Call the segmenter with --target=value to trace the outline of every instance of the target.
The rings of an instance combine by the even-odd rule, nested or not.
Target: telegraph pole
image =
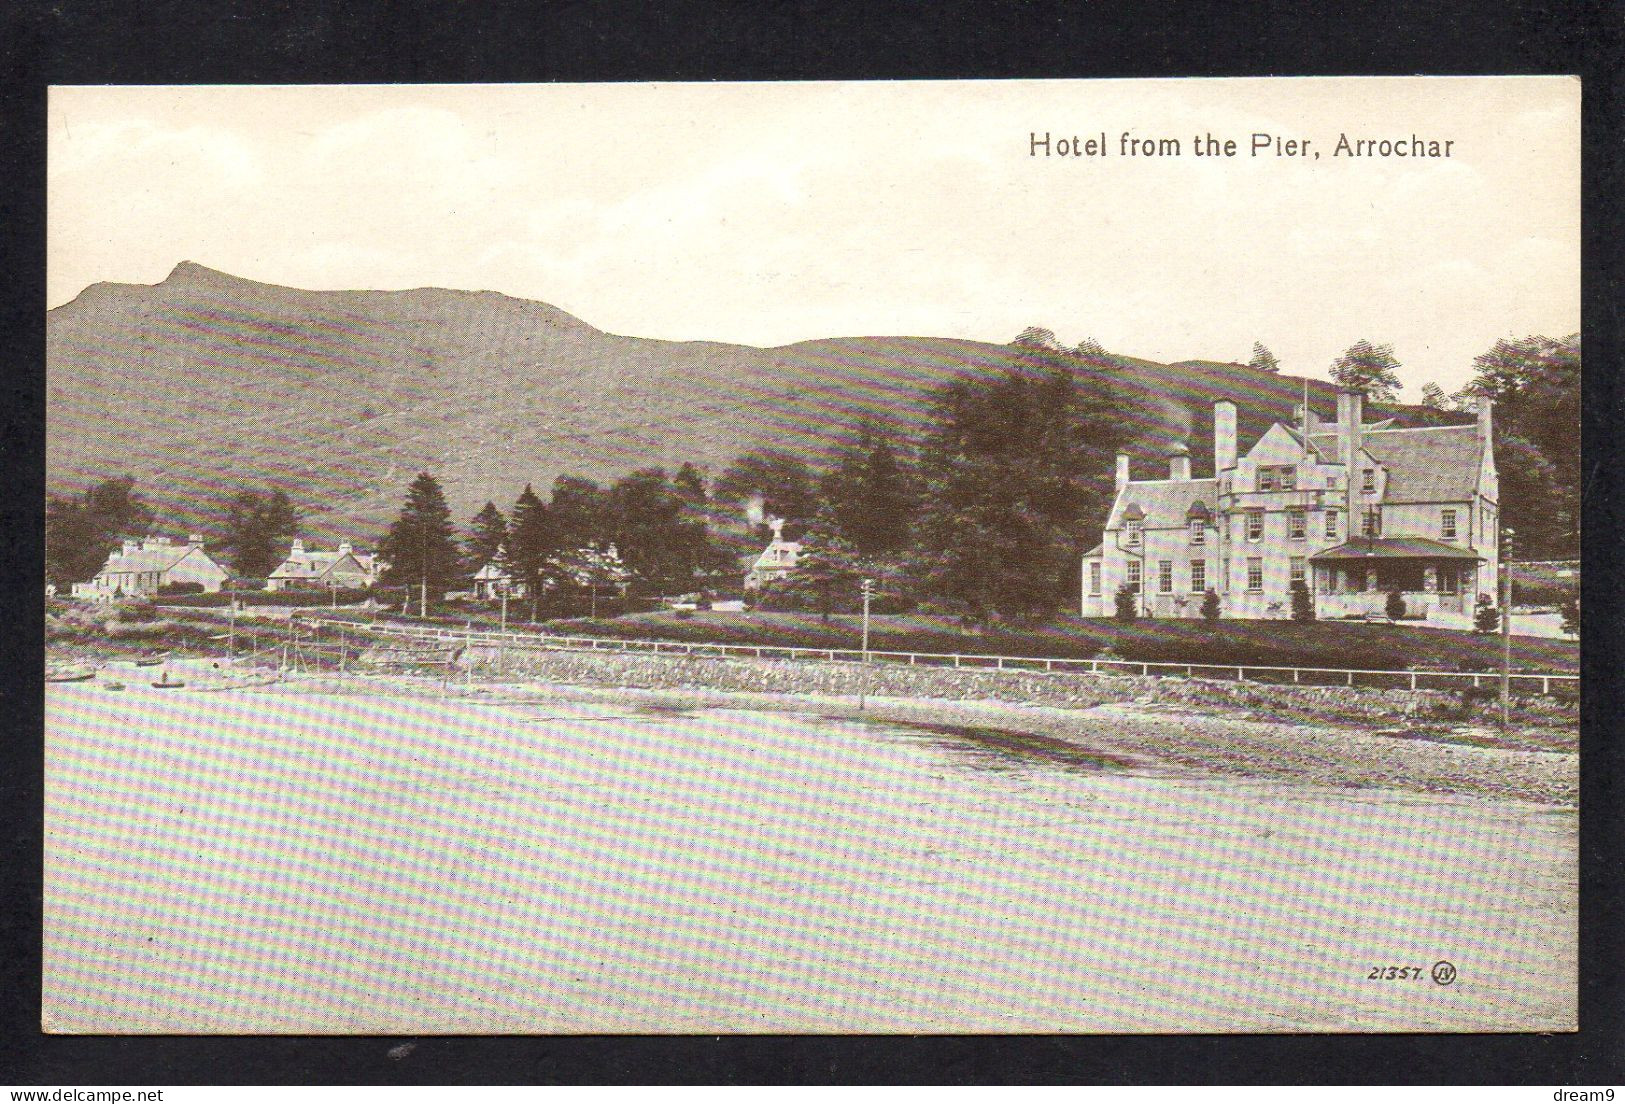
[[[1505,730],[1509,724],[1510,674],[1511,658],[1511,614],[1512,596],[1509,563],[1515,531],[1510,528],[1503,528],[1498,560],[1501,576],[1500,582],[1501,600],[1501,629],[1503,649],[1500,691],[1501,728]]]
[[[862,581],[861,592],[863,605],[862,610],[862,657],[863,669],[860,679],[860,711],[865,710],[869,657],[870,604],[874,593],[874,579],[866,578]]]

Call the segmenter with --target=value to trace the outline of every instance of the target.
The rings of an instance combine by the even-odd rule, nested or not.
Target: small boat
[[[111,691],[121,691],[125,689],[125,684],[121,681],[113,680],[103,684],[104,689]]]
[[[52,672],[48,672],[45,677],[45,681],[59,683],[82,682],[92,680],[95,676],[95,671],[81,668],[68,668]]]
[[[166,689],[171,688],[184,688],[187,684],[183,681],[168,681],[167,676],[159,681],[152,682],[151,685],[154,688]]]
[[[170,657],[167,652],[155,655],[138,657],[133,661],[135,666],[142,667],[146,667],[157,666],[163,663]]]

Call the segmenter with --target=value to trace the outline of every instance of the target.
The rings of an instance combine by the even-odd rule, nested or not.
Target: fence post
[[[1346,675],[1347,687],[1353,687],[1354,683],[1353,678],[1353,671],[1349,671]]]
[[[1417,675],[1413,670],[1410,674],[1410,689],[1413,691],[1417,689]]]
[[[1550,692],[1550,678],[1542,676],[1542,693],[1549,696]]]

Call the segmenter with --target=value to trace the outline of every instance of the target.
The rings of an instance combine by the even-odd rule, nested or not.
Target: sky
[[[1500,338],[1580,329],[1580,84],[1569,77],[499,86],[81,87],[52,89],[48,117],[48,306],[64,304],[93,282],[158,283],[182,259],[262,282],[312,289],[451,287],[547,301],[610,333],[771,346],[836,335],[930,335],[1005,342],[1030,325],[1048,326],[1067,344],[1092,336],[1112,352],[1156,360],[1245,360],[1262,340],[1288,372],[1324,378],[1336,355],[1359,338],[1393,345],[1409,397],[1429,380],[1453,391],[1470,377],[1472,359]],[[1343,137],[1453,142],[1449,158],[1333,156]],[[1104,140],[1105,156],[1034,156],[1035,136]],[[1123,137],[1179,139],[1179,155],[1124,154]],[[1236,140],[1236,156],[1195,157],[1197,135]],[[1294,155],[1275,138],[1309,140],[1309,155]],[[1253,134],[1272,140],[1254,157]]]

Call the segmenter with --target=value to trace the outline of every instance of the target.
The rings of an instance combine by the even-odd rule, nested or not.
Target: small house
[[[748,591],[755,591],[771,585],[795,569],[802,549],[801,542],[783,540],[782,532],[784,522],[777,518],[769,520],[773,535],[767,546],[751,563],[744,577],[744,588]]]
[[[123,541],[120,548],[111,554],[102,568],[91,581],[73,585],[73,597],[104,601],[119,597],[157,595],[162,588],[181,583],[198,583],[205,592],[219,592],[230,574],[207,553],[200,535],[192,534],[185,544],[176,543],[165,537]]]
[[[335,550],[319,550],[306,547],[302,539],[294,539],[288,557],[268,576],[266,590],[271,591],[305,588],[365,589],[375,585],[384,567],[376,554],[358,551],[348,542],[341,542]]]

